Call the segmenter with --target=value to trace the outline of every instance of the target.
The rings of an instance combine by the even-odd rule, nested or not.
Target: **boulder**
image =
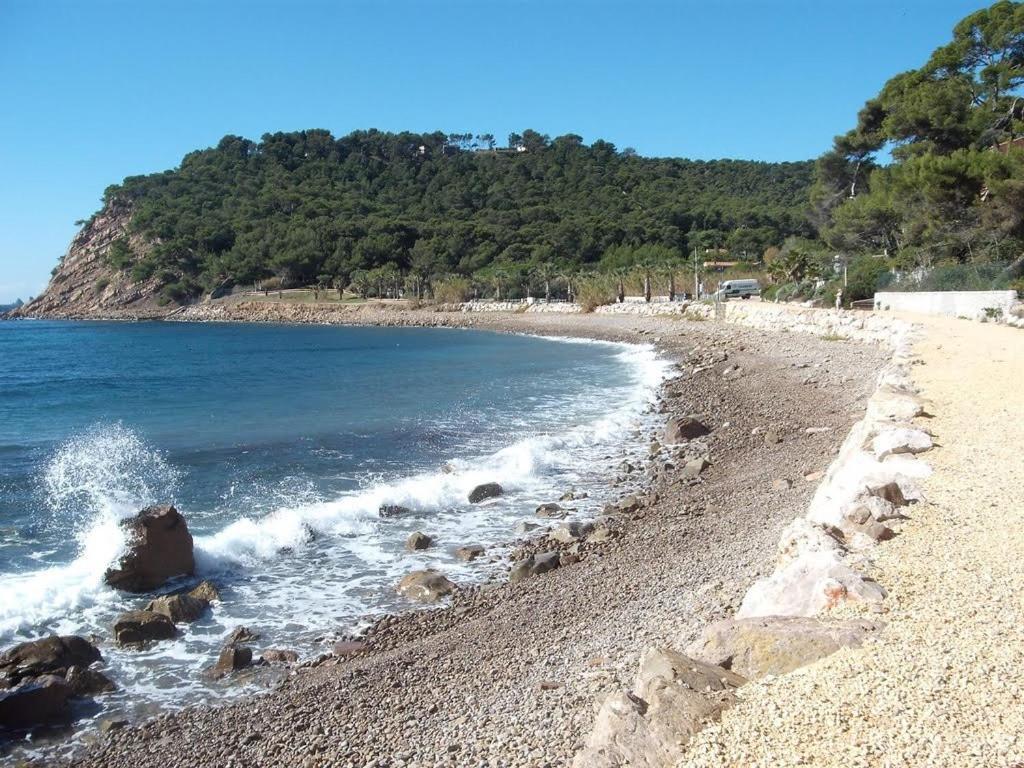
[[[671,445],[701,437],[710,433],[710,429],[697,419],[690,417],[676,417],[668,420],[665,426],[661,443]]]
[[[591,523],[575,522],[567,522],[559,525],[549,534],[549,538],[560,543],[567,544],[572,544],[582,539],[594,530],[594,525]]]
[[[72,666],[68,670],[65,676],[65,681],[71,690],[71,695],[77,697],[87,697],[116,690],[115,684],[103,673],[86,667]]]
[[[23,679],[48,674],[63,677],[72,666],[86,667],[102,658],[98,649],[88,641],[81,637],[72,635],[62,636],[51,635],[37,640],[21,643],[8,649],[0,655],[0,680],[5,680],[11,685],[16,684]]]
[[[554,570],[561,565],[559,552],[547,552],[530,556],[514,565],[510,572],[509,581],[513,583]]]
[[[147,604],[145,610],[165,615],[174,623],[192,622],[200,618],[210,605],[208,601],[194,597],[189,594],[176,594],[158,597]]]
[[[147,610],[138,610],[122,614],[116,621],[113,628],[116,642],[120,645],[138,645],[154,641],[174,638],[177,634],[177,630],[173,621],[166,615]]]
[[[485,548],[484,546],[476,544],[459,547],[455,552],[455,557],[459,560],[466,562],[470,562],[481,556],[485,553]]]
[[[479,503],[487,499],[499,497],[504,493],[503,489],[500,484],[492,482],[479,485],[472,489],[468,497],[469,502],[474,504]]]
[[[265,649],[260,656],[263,663],[270,663],[293,664],[297,662],[299,657],[295,651],[279,649]]]
[[[172,505],[161,505],[146,508],[133,517],[122,521],[121,526],[126,529],[128,538],[128,551],[121,559],[117,567],[109,569],[105,575],[105,581],[110,586],[132,592],[142,592],[157,588],[173,577],[192,574],[194,570],[193,541],[184,519]]]
[[[866,620],[824,621],[812,618],[771,616],[742,619],[727,619],[711,625],[704,632],[701,638],[687,649],[687,653],[695,659],[731,670],[748,679],[757,679],[770,675],[781,675],[830,655],[843,647],[859,647],[869,635],[878,629],[878,625]]]
[[[208,603],[219,602],[221,598],[219,591],[214,583],[204,580],[186,594],[189,596],[198,600],[203,600]]]
[[[917,454],[929,450],[934,446],[931,436],[922,430],[908,427],[897,427],[880,432],[871,440],[871,449],[875,456],[880,460],[890,455],[907,454]]]
[[[683,479],[693,479],[698,477],[710,464],[705,457],[701,457],[689,461],[680,469],[680,477]]]
[[[418,531],[409,535],[406,541],[405,547],[407,551],[417,551],[424,550],[430,547],[433,542],[432,537]]]
[[[896,390],[887,386],[881,386],[869,399],[866,411],[866,418],[869,422],[880,421],[908,421],[923,414],[924,408],[922,401],[911,395]]]
[[[332,649],[335,656],[341,658],[347,658],[359,655],[367,652],[371,649],[369,643],[362,641],[341,641],[334,643]]]
[[[381,518],[389,518],[406,516],[412,514],[412,510],[409,508],[401,505],[393,504],[383,504],[379,506],[378,513]]]
[[[66,719],[69,715],[68,700],[73,692],[63,678],[53,675],[42,675],[30,680],[26,680],[11,688],[0,690],[0,728],[19,728]]]
[[[254,642],[260,638],[259,633],[253,631],[244,626],[238,626],[230,633],[225,642],[225,646],[234,645],[239,645],[247,643]]]
[[[432,569],[415,571],[403,577],[397,586],[397,591],[400,595],[416,602],[427,603],[436,602],[455,591],[456,585],[440,572]]]
[[[253,653],[249,647],[229,645],[222,649],[215,664],[209,671],[211,676],[217,678],[223,677],[231,673],[252,666]]]
[[[539,505],[536,509],[536,515],[540,517],[549,518],[561,518],[566,516],[567,512],[560,504],[551,502]]]

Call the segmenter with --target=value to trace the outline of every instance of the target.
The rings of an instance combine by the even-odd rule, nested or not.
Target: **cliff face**
[[[115,318],[162,317],[176,309],[176,305],[160,306],[157,300],[158,283],[153,279],[133,281],[129,273],[116,270],[108,263],[106,256],[114,241],[125,238],[137,258],[146,253],[152,245],[137,235],[127,232],[132,210],[129,206],[114,203],[103,209],[75,236],[67,252],[54,272],[47,288],[41,295],[11,314],[15,317],[91,318]]]

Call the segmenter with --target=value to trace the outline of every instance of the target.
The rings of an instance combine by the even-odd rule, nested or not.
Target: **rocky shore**
[[[290,678],[274,691],[219,708],[195,708],[106,733],[74,760],[79,765],[255,765],[426,766],[441,765],[566,766],[585,744],[597,709],[609,694],[630,688],[639,657],[650,647],[687,648],[709,623],[732,615],[749,584],[771,572],[781,531],[809,505],[818,478],[864,410],[884,355],[877,346],[837,343],[836,334],[767,333],[739,326],[666,317],[524,313],[464,313],[340,306],[329,317],[303,306],[253,303],[224,304],[215,317],[196,311],[181,314],[188,320],[251,320],[436,325],[653,343],[678,362],[682,375],[666,385],[659,409],[673,429],[692,417],[710,431],[672,446],[664,433],[652,434],[650,461],[617,479],[623,498],[605,512],[597,530],[574,530],[544,516],[517,549],[509,570],[528,571],[523,578],[476,587],[456,586],[446,605],[386,617],[329,656],[294,669]],[[863,321],[852,317],[842,339],[864,332]]]

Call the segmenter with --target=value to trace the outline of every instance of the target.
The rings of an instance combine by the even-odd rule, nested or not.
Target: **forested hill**
[[[566,271],[595,264],[612,251],[620,262],[645,253],[667,260],[684,258],[691,248],[721,246],[756,260],[767,246],[780,245],[787,235],[810,233],[806,212],[814,162],[772,163],[728,160],[696,161],[642,157],[601,140],[587,146],[578,135],[565,135],[552,140],[533,131],[510,135],[508,148],[495,149],[493,136],[398,133],[359,131],[338,139],[323,129],[264,135],[259,143],[228,135],[214,148],[189,153],[176,170],[129,178],[105,191],[103,211],[130,210],[126,234],[101,248],[107,264],[125,280],[158,287],[165,299],[182,302],[206,292],[277,276],[285,284],[345,285],[368,270],[383,269],[428,283],[449,274],[485,279],[490,270],[526,270],[533,264]]]

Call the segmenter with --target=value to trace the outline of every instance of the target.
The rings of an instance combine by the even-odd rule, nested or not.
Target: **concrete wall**
[[[937,292],[878,292],[874,296],[876,310],[894,310],[936,315],[944,315],[974,319],[985,318],[985,308],[996,308],[1002,311],[1003,316],[1008,315],[1010,308],[1016,301],[1016,292],[1011,290],[1002,291],[959,291]]]

